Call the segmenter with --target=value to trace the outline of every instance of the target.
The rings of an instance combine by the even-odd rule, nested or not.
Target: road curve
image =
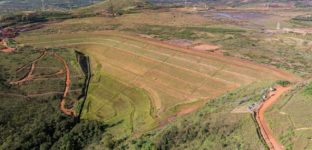
[[[273,91],[268,94],[268,99],[263,102],[256,113],[256,120],[259,125],[261,132],[262,135],[270,150],[284,150],[283,144],[282,146],[273,135],[273,134],[270,129],[266,120],[264,114],[267,108],[268,108],[277,101],[279,97],[290,89],[290,87],[275,86],[276,90],[277,91]]]
[[[65,86],[65,87],[64,91],[63,96],[60,103],[60,110],[65,114],[71,116],[76,116],[76,113],[74,109],[69,109],[65,108],[65,98],[66,98],[69,91],[71,82],[70,77],[70,71],[68,66],[67,63],[64,58],[59,55],[55,53],[54,52],[54,57],[58,60],[63,63],[65,71],[66,71]],[[77,101],[75,100],[74,102],[76,103]]]

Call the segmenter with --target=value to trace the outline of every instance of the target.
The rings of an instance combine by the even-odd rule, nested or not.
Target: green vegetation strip
[[[155,37],[164,40],[168,40],[173,38],[184,39],[194,39],[203,38],[195,33],[199,32],[204,32],[221,34],[225,34],[229,33],[233,34],[237,33],[243,33],[247,31],[240,29],[236,29],[217,27],[178,27],[170,26],[152,25],[142,25],[138,27],[133,29],[124,29],[127,31],[131,31],[143,34],[152,35],[157,36]]]

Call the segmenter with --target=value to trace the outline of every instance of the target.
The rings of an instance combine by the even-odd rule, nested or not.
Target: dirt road
[[[15,85],[28,81],[34,79],[33,72],[34,72],[36,63],[40,60],[46,55],[47,55],[47,51],[44,51],[39,57],[33,60],[29,63],[25,65],[24,65],[16,70],[16,72],[18,72],[22,70],[28,66],[31,65],[31,67],[28,72],[26,76],[21,79],[17,81],[14,81],[10,82],[10,84]]]
[[[67,63],[64,58],[55,53],[54,52],[54,57],[59,60],[59,61],[63,63],[66,74],[65,84],[65,88],[64,91],[63,96],[60,103],[60,110],[65,114],[71,116],[76,116],[76,113],[74,109],[69,109],[64,106],[66,105],[65,102],[66,101],[65,98],[66,98],[69,91],[71,82],[70,77],[70,71],[68,66]]]
[[[22,70],[28,66],[32,64],[34,64],[40,60],[45,56],[47,55],[47,51],[46,51],[42,52],[42,53],[39,57],[24,65],[20,67],[16,70],[18,72]]]
[[[290,87],[275,86],[276,90],[277,91],[273,91],[268,94],[268,99],[264,102],[262,103],[260,107],[256,113],[256,119],[260,127],[261,133],[263,137],[270,149],[271,150],[284,150],[283,144],[282,146],[273,135],[265,118],[264,114],[267,108],[271,107],[278,99],[281,95],[287,92],[290,88]]]
[[[34,62],[31,66],[30,70],[29,71],[26,76],[21,79],[17,81],[13,81],[9,83],[12,85],[15,85],[20,84],[27,81],[31,80],[33,77],[33,73],[35,68],[35,64]]]
[[[66,75],[65,84],[66,85],[64,91],[63,97],[66,97],[69,90],[71,81],[70,80],[70,73],[69,68],[66,61],[60,56],[59,55],[55,53],[54,55],[56,59],[63,63],[65,71],[66,71]]]

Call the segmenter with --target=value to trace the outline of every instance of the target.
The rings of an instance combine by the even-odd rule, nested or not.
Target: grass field
[[[90,87],[90,95],[87,101],[87,107],[84,108],[83,118],[106,121],[112,124],[117,124],[116,128],[112,128],[111,132],[121,136],[132,133],[136,134],[154,128],[161,122],[170,116],[177,114],[184,114],[193,111],[208,101],[236,88],[255,82],[280,80],[284,79],[297,80],[297,78],[285,72],[274,69],[270,67],[255,64],[250,62],[238,60],[234,58],[193,51],[170,45],[157,41],[143,38],[130,34],[119,32],[99,32],[95,33],[89,32],[82,32],[73,34],[59,34],[34,36],[26,35],[21,35],[17,41],[39,47],[69,47],[79,49],[91,57],[93,76]]]

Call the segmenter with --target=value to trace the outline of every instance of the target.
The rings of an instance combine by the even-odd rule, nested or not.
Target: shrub
[[[283,86],[284,87],[289,85],[291,83],[289,81],[281,80],[276,82],[278,83],[276,84]]]

